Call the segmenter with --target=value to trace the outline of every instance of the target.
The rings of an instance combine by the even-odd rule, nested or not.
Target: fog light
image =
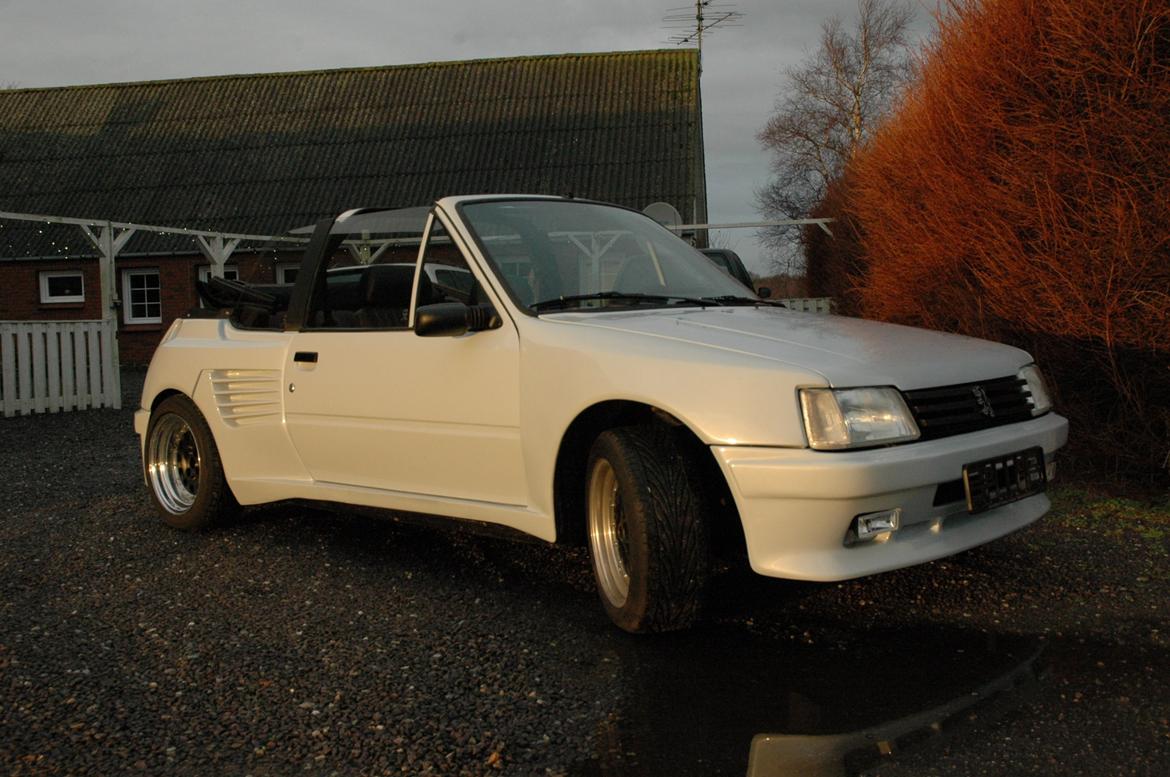
[[[894,509],[859,515],[852,522],[845,538],[845,545],[851,545],[867,542],[883,542],[900,528],[901,508]]]
[[[1046,472],[1046,482],[1052,482],[1056,475],[1057,465],[1054,459],[1047,462],[1045,466]]]

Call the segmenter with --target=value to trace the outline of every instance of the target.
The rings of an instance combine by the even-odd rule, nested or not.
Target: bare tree
[[[757,192],[757,207],[766,218],[775,220],[805,218],[823,198],[827,188],[866,140],[894,101],[911,73],[910,54],[907,44],[908,31],[915,9],[904,0],[858,0],[858,16],[852,29],[838,16],[824,22],[818,47],[802,65],[787,70],[785,91],[776,103],[773,115],[757,137],[772,154],[773,181]],[[768,230],[763,234],[777,268],[790,273],[800,267],[801,230],[781,227]]]

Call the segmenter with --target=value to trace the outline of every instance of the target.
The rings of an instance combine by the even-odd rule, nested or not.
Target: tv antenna
[[[663,18],[664,27],[669,33],[668,41],[681,46],[695,44],[701,57],[704,34],[709,34],[713,28],[740,27],[743,14],[735,10],[733,4],[716,2],[712,0],[695,0],[693,8],[689,6],[668,9],[667,13]]]

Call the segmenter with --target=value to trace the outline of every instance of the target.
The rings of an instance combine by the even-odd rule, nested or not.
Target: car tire
[[[145,475],[153,503],[165,523],[174,528],[184,530],[200,529],[237,513],[240,508],[227,482],[215,442],[207,422],[194,403],[184,395],[172,395],[159,404],[152,413],[148,425],[143,456]]]
[[[709,533],[703,510],[704,501],[696,465],[682,450],[672,429],[654,426],[616,428],[602,433],[593,444],[586,468],[586,508],[588,541],[594,574],[602,603],[614,624],[633,633],[679,630],[691,626],[701,612],[709,571]]]

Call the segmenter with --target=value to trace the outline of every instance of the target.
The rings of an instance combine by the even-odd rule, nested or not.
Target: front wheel
[[[586,506],[590,552],[594,573],[602,603],[613,622],[629,632],[658,632],[688,628],[700,613],[710,565],[708,527],[704,519],[701,480],[693,461],[681,450],[672,430],[650,426],[616,428],[602,433],[594,443],[587,463]]]
[[[152,500],[165,523],[175,528],[187,530],[202,528],[237,511],[239,506],[228,486],[211,431],[199,410],[188,397],[175,395],[163,400],[151,414],[144,447],[144,466]]]

